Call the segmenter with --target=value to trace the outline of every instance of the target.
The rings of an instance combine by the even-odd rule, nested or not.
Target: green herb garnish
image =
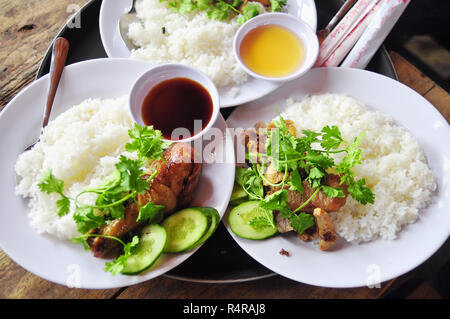
[[[86,240],[91,237],[98,237],[116,240],[123,246],[123,253],[116,259],[112,261],[105,263],[105,271],[110,272],[114,275],[119,274],[123,269],[128,259],[134,252],[139,243],[139,236],[134,236],[131,241],[127,243],[123,242],[120,238],[113,236],[94,234],[88,234],[76,237],[71,239],[71,243],[82,244],[87,251],[90,247],[86,244]]]
[[[283,7],[286,5],[287,1],[288,0],[270,0],[272,12],[281,12]]]
[[[150,187],[149,183],[159,172],[153,171],[149,177],[143,178],[149,174],[142,169],[152,161],[163,159],[163,152],[171,144],[163,141],[161,132],[150,126],[142,126],[135,124],[133,128],[128,131],[131,141],[125,145],[125,149],[130,152],[136,152],[138,159],[134,160],[122,155],[115,167],[115,171],[106,178],[96,187],[87,188],[72,199],[64,195],[64,181],[58,179],[53,175],[51,170],[47,170],[43,175],[38,185],[41,191],[48,194],[55,193],[60,195],[61,199],[57,201],[58,215],[62,216],[68,214],[70,207],[70,201],[73,200],[75,208],[73,218],[80,233],[84,234],[90,230],[103,226],[111,219],[125,218],[124,210],[128,202],[133,201],[139,206],[138,222],[157,223],[162,221],[164,205],[156,205],[151,202],[147,202],[144,206],[140,206],[136,196],[145,193]],[[90,234],[72,238],[72,242],[81,243],[85,246],[87,237],[97,236],[114,239],[120,242],[124,247],[124,253],[114,261],[107,263],[106,270],[115,274],[121,271],[125,262],[131,254],[133,247],[137,245],[139,239],[136,235],[130,243],[125,243],[121,240],[113,236],[106,236]],[[96,194],[96,200],[92,206],[81,202],[81,197],[86,194]]]
[[[256,3],[248,3],[242,6],[244,2],[241,0],[160,0],[160,2],[167,2],[169,8],[174,12],[184,14],[196,11],[204,12],[209,19],[220,20],[226,20],[233,14],[239,15],[237,21],[239,25],[260,14],[260,6]],[[287,0],[270,0],[272,12],[279,12],[286,4]]]
[[[125,149],[130,152],[136,152],[139,159],[145,163],[147,163],[152,160],[156,160],[163,159],[163,152],[166,148],[170,146],[171,142],[166,142],[162,140],[162,134],[160,130],[156,130],[151,126],[142,126],[135,124],[133,128],[128,131],[128,134],[132,141],[125,145]]]
[[[262,180],[260,176],[256,170],[256,167],[246,168],[240,167],[236,167],[235,180],[244,190],[249,196],[250,200],[251,199],[261,200],[264,196],[264,192]]]
[[[348,192],[354,199],[363,204],[374,203],[375,197],[371,189],[367,187],[364,179],[355,180],[352,168],[362,162],[362,152],[360,144],[364,136],[364,132],[354,139],[353,143],[349,143],[343,139],[338,126],[325,126],[319,133],[303,129],[301,137],[296,137],[289,132],[289,128],[281,115],[274,123],[275,129],[267,131],[266,148],[266,153],[248,153],[246,158],[251,159],[251,168],[238,168],[236,172],[236,182],[241,185],[249,195],[250,199],[260,200],[260,206],[269,211],[278,210],[283,218],[288,218],[292,227],[300,234],[310,227],[314,225],[314,217],[310,214],[301,213],[301,210],[321,191],[329,197],[346,197],[342,187],[331,187],[325,184],[328,175],[327,170],[332,169],[341,175],[340,185],[346,184]],[[315,192],[300,206],[291,210],[288,204],[288,190],[294,190],[304,194],[303,181],[299,171],[304,171],[306,175],[305,180]],[[275,185],[268,181],[264,174],[269,164],[277,171],[284,174],[282,181]],[[277,187],[278,190],[264,197],[262,185],[263,181],[270,186]],[[338,165],[330,154],[345,153],[345,156]],[[249,222],[256,225],[261,224],[260,219]]]
[[[136,221],[140,222],[142,221],[146,221],[150,223],[158,223],[162,221],[164,214],[163,216],[163,211],[165,207],[164,205],[156,205],[151,202],[148,202],[147,204],[141,207],[140,208],[138,217]]]
[[[69,212],[70,206],[70,199],[64,195],[64,181],[58,179],[54,177],[51,169],[48,169],[42,176],[38,186],[41,191],[47,193],[47,194],[56,193],[60,195],[61,199],[56,202],[57,207],[58,209],[57,214],[61,217],[65,215]]]

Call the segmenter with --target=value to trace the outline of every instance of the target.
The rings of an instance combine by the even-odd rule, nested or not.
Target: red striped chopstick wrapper
[[[338,24],[330,33],[324,40],[321,44],[319,50],[319,54],[315,66],[321,66],[339,46],[344,40],[351,31],[355,28],[380,0],[358,0],[355,4],[347,13]]]
[[[382,7],[377,11],[369,25],[367,27],[365,32],[361,36],[341,65],[341,67],[351,67],[364,69],[368,64],[375,53],[382,44],[385,39],[406,8],[410,1],[411,0],[384,0]]]
[[[345,38],[326,60],[324,62],[321,66],[323,67],[332,66],[338,66],[350,51],[361,36],[365,31],[375,14],[380,7],[384,1],[378,1],[378,3],[360,20],[358,24],[353,27],[353,28]]]

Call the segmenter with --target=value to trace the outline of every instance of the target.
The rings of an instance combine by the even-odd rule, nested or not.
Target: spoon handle
[[[66,60],[68,54],[69,46],[69,42],[64,38],[60,37],[55,40],[53,47],[51,62],[50,71],[50,86],[48,94],[46,107],[44,115],[42,127],[45,127],[48,123],[50,115],[54,100],[61,76]]]

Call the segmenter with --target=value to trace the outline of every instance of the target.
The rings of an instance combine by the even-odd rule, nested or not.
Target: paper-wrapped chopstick
[[[379,1],[359,22],[349,33],[345,38],[326,60],[323,62],[322,67],[331,66],[337,66],[341,63],[344,58],[350,51],[362,35],[373,18],[377,10],[381,5],[383,1]]]
[[[360,23],[380,0],[359,0],[348,12],[335,28],[331,32],[323,41],[320,46],[318,59],[317,60],[315,66],[321,66],[339,46],[346,38],[349,33]]]
[[[368,26],[346,58],[341,65],[342,67],[365,68],[368,64],[375,53],[381,45],[411,0],[385,0],[384,3],[376,13]]]
[[[329,35],[321,44],[320,49],[319,56],[315,64],[316,67],[337,66],[342,62],[341,67],[365,68],[375,53],[381,45],[411,0],[359,0]]]

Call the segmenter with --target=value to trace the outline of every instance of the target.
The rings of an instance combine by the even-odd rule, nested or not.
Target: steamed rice
[[[391,240],[396,238],[400,230],[406,225],[414,222],[420,217],[420,211],[430,203],[436,187],[435,179],[426,161],[424,154],[415,138],[406,130],[396,125],[391,117],[380,113],[368,110],[365,105],[348,96],[335,94],[326,94],[307,98],[301,102],[291,99],[287,100],[288,109],[281,116],[292,121],[299,132],[303,129],[319,131],[326,125],[337,125],[346,141],[351,141],[363,131],[367,132],[361,144],[363,152],[362,164],[354,168],[356,178],[365,178],[375,195],[375,204],[362,205],[349,196],[345,205],[337,213],[331,213],[338,234],[348,241],[357,243],[380,238]],[[43,173],[50,167],[55,177],[64,181],[66,196],[73,198],[87,187],[94,187],[113,172],[119,156],[123,154],[131,158],[135,158],[135,154],[124,151],[124,146],[129,140],[128,131],[132,126],[132,121],[128,114],[127,96],[116,99],[89,99],[61,114],[46,127],[40,140],[33,149],[20,155],[14,170],[22,178],[16,189],[17,194],[29,198],[29,219],[32,227],[40,233],[48,233],[62,239],[69,239],[79,234],[73,219],[73,207],[68,215],[58,218],[56,202],[60,197],[56,194],[46,194],[40,191],[37,185]],[[93,203],[96,199],[87,195],[81,200],[87,204]],[[339,155],[335,156],[339,163]]]
[[[335,224],[337,233],[348,241],[357,242],[369,241],[380,237],[387,240],[395,239],[403,226],[414,222],[419,218],[421,210],[431,202],[432,194],[436,188],[435,178],[427,164],[424,154],[420,146],[413,136],[403,128],[395,124],[392,118],[382,113],[368,110],[364,104],[348,96],[335,94],[312,96],[300,102],[288,98],[287,102],[288,108],[281,115],[286,119],[292,120],[298,131],[305,129],[319,131],[326,125],[337,125],[346,141],[351,141],[363,131],[367,132],[361,144],[363,152],[363,160],[361,165],[354,168],[356,178],[364,178],[375,195],[375,204],[362,205],[348,195],[346,204],[338,212],[330,214]],[[339,163],[339,156],[335,157]]]
[[[166,1],[152,0],[137,1],[136,7],[137,15],[142,22],[130,24],[128,36],[139,48],[130,53],[133,59],[145,60],[156,64],[167,63],[183,63],[198,69],[203,72],[219,87],[228,86],[237,86],[245,82],[248,77],[244,70],[240,68],[234,57],[232,47],[234,35],[239,27],[236,16],[226,21],[213,20],[208,18],[204,12],[194,12],[186,14],[176,13],[169,9]],[[237,95],[237,89],[229,91],[233,95]],[[265,11],[260,4],[260,12]]]
[[[79,234],[73,218],[73,206],[70,213],[62,217],[58,217],[57,212],[56,201],[60,198],[58,194],[46,194],[40,191],[37,185],[44,172],[51,168],[55,177],[64,181],[66,196],[73,198],[87,187],[92,187],[97,185],[114,171],[119,155],[124,154],[133,159],[133,154],[125,152],[124,146],[129,140],[128,131],[132,126],[132,121],[128,114],[127,101],[127,95],[116,99],[89,99],[71,108],[49,123],[39,141],[33,149],[20,155],[16,164],[15,169],[21,180],[16,189],[17,194],[29,197],[29,218],[31,226],[39,233],[48,233],[62,239],[69,239]],[[81,200],[87,204],[92,204],[96,199],[85,194]]]

